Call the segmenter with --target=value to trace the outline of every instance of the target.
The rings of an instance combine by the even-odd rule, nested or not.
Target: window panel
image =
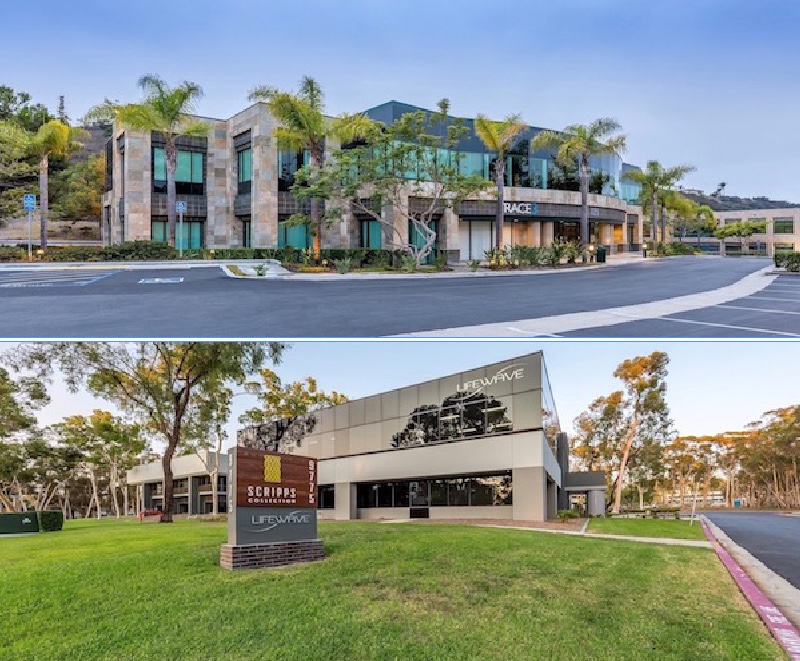
[[[794,218],[775,218],[773,222],[773,232],[776,234],[794,234]]]
[[[166,181],[167,176],[166,173],[166,163],[165,150],[162,148],[153,148],[153,177],[154,181]]]
[[[177,154],[176,169],[175,178],[176,182],[192,182],[191,176],[192,160],[190,152],[182,151],[179,150]]]
[[[446,480],[440,479],[431,481],[430,506],[448,506],[448,485]]]
[[[193,152],[191,154],[191,183],[203,183],[203,153]]]

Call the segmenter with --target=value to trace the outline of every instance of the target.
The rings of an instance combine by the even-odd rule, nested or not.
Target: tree
[[[80,129],[75,129],[57,120],[52,120],[40,127],[31,144],[32,150],[39,160],[40,227],[40,247],[45,248],[47,244],[47,227],[49,200],[48,189],[50,157],[66,156],[79,149],[82,145],[76,140],[84,132]]]
[[[660,446],[671,437],[671,423],[665,399],[668,355],[657,351],[647,356],[640,356],[622,362],[614,372],[614,376],[623,382],[623,389],[598,398],[591,404],[588,410],[577,417],[575,423],[577,433],[573,441],[576,453],[590,469],[601,469],[615,474],[611,487],[613,494],[613,513],[619,513],[628,467],[637,463],[640,454],[649,456],[642,458],[640,465],[648,467],[647,473],[656,471],[655,451],[652,446]]]
[[[333,138],[340,141],[351,141],[363,137],[372,130],[373,122],[363,114],[344,115],[330,121],[324,114],[324,95],[318,81],[304,75],[297,93],[282,91],[270,86],[259,85],[250,92],[249,99],[266,103],[270,112],[281,124],[274,130],[279,149],[298,151],[307,149],[309,153],[309,168],[313,172],[323,167],[327,140]],[[295,223],[306,222],[311,224],[313,231],[313,249],[316,260],[320,257],[323,220],[319,199],[315,196],[310,196],[310,218],[306,219],[300,215],[291,220]]]
[[[21,345],[9,359],[19,366],[33,369],[43,377],[50,374],[56,366],[64,375],[66,383],[73,391],[85,382],[90,392],[113,403],[139,423],[143,429],[156,435],[165,445],[162,461],[164,476],[164,507],[161,522],[172,522],[173,481],[172,462],[175,452],[187,442],[187,433],[183,425],[195,416],[196,407],[211,400],[230,383],[242,383],[268,360],[278,363],[285,347],[279,343],[239,342],[140,342],[131,344],[102,342],[63,343]]]
[[[42,104],[31,104],[31,95],[25,92],[19,92],[8,86],[0,85],[0,122],[9,121],[26,131],[31,132],[37,131],[41,126],[54,119],[46,107]]]
[[[556,149],[556,159],[562,164],[578,161],[580,172],[581,210],[581,241],[585,246],[590,240],[589,232],[588,209],[589,179],[590,175],[589,166],[590,157],[625,153],[627,138],[623,135],[613,135],[621,130],[619,123],[613,118],[599,118],[587,126],[578,124],[568,126],[560,133],[549,131],[542,131],[532,139],[531,149]]]
[[[252,426],[260,426],[263,433],[257,434],[262,448],[278,451],[287,447],[288,441],[300,446],[304,434],[312,431],[316,424],[316,419],[313,415],[316,411],[349,401],[346,395],[335,391],[328,393],[319,389],[316,380],[310,376],[304,380],[284,384],[274,370],[264,369],[260,372],[261,380],[247,383],[248,392],[257,396],[260,402],[258,407],[251,408],[239,417],[240,423]],[[299,429],[302,433],[294,436]]]
[[[457,144],[467,131],[462,121],[448,118],[449,102],[445,99],[439,102],[437,112],[417,111],[404,114],[391,125],[384,126],[374,122],[365,139],[338,150],[322,169],[304,168],[297,173],[292,192],[301,199],[315,198],[327,200],[325,217],[329,222],[347,212],[377,221],[387,230],[389,245],[406,253],[415,267],[421,265],[433,251],[437,235],[435,219],[468,196],[492,186],[480,176],[461,174],[461,157]]]
[[[651,240],[654,245],[658,242],[657,231],[657,210],[661,207],[661,242],[666,241],[666,220],[663,205],[659,202],[663,199],[663,192],[672,188],[689,173],[696,169],[690,165],[682,165],[665,168],[656,160],[649,160],[644,171],[630,170],[626,172],[625,177],[630,180],[640,184],[642,188],[643,207],[648,205],[651,213]]]
[[[53,177],[53,195],[54,201],[52,212],[63,219],[100,221],[105,180],[105,155],[88,157],[88,159],[69,164],[66,169]]]
[[[117,491],[124,485],[124,472],[135,464],[136,458],[144,451],[146,444],[142,436],[139,425],[131,424],[107,411],[95,409],[90,416],[76,415],[65,418],[62,423],[53,427],[63,444],[80,450],[84,467],[89,476],[92,492],[91,498],[87,508],[87,517],[94,504],[97,518],[101,517],[102,509],[98,485],[100,472],[107,474],[111,506],[116,516],[120,518],[120,505]],[[123,492],[123,511],[127,514],[127,485]]]
[[[0,191],[0,222],[4,218],[18,216],[22,211],[22,194],[35,191],[33,184],[28,182],[28,178],[35,173],[35,168],[28,160],[31,144],[31,137],[29,133],[12,121],[0,120],[0,183],[7,189]]]
[[[663,205],[673,218],[674,228],[679,231],[681,239],[685,239],[687,231],[696,232],[698,245],[702,230],[713,230],[715,226],[714,211],[708,206],[699,204],[675,191],[665,191],[663,196],[664,200]]]
[[[65,99],[64,95],[59,95],[58,99],[57,118],[61,123],[69,125],[70,120],[66,113],[65,106]]]
[[[475,132],[488,150],[496,153],[494,173],[497,190],[496,233],[496,246],[498,250],[503,248],[504,196],[506,157],[507,152],[511,149],[520,133],[527,128],[518,114],[509,115],[502,121],[494,121],[483,115],[479,114],[475,120]]]
[[[15,380],[5,368],[0,367],[0,506],[9,511],[14,511],[14,506],[10,498],[10,490],[24,467],[25,459],[20,445],[13,442],[17,434],[32,429],[36,423],[35,411],[48,403],[49,399],[44,383],[40,380],[29,376],[22,377]]]
[[[727,238],[732,237],[738,238],[740,242],[740,249],[742,256],[748,253],[747,249],[748,239],[754,234],[762,234],[766,232],[766,221],[756,222],[744,220],[726,224],[718,227],[715,231],[715,237],[723,241]]]
[[[86,117],[90,119],[106,119],[112,115],[122,125],[137,131],[160,133],[164,137],[167,186],[168,245],[175,246],[176,230],[176,199],[175,176],[177,160],[177,148],[176,141],[179,136],[207,137],[210,126],[204,122],[196,120],[191,117],[197,102],[203,95],[202,87],[192,82],[185,81],[173,87],[169,86],[162,78],[153,74],[146,74],[139,79],[138,84],[144,92],[144,98],[140,103],[120,104],[107,100],[102,104],[88,111]]]

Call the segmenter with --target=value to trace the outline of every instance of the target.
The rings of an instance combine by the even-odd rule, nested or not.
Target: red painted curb
[[[739,588],[792,661],[800,661],[800,632],[771,601],[738,564],[728,552],[718,542],[705,522],[700,520],[705,534],[711,543],[718,556],[737,584]]]

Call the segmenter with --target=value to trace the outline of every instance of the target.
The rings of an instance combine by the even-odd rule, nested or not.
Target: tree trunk
[[[582,154],[580,160],[580,182],[581,204],[581,241],[584,246],[588,245],[590,241],[589,231],[588,210],[588,183],[589,175],[588,170],[589,168],[588,155]]]
[[[497,188],[497,202],[495,224],[495,242],[497,250],[503,250],[504,210],[504,189],[505,161],[502,154],[498,153],[495,168],[495,181]]]
[[[128,516],[129,512],[129,488],[126,482],[123,488],[123,500],[124,516]]]
[[[666,226],[666,218],[665,207],[662,203],[660,211],[660,222],[661,238],[661,242],[665,244],[667,243]]]
[[[0,504],[9,512],[14,512],[15,509],[13,504],[4,491],[0,491]]]
[[[651,238],[653,245],[654,250],[657,242],[657,218],[658,196],[658,192],[655,186],[652,193],[651,206]]]
[[[216,516],[218,513],[218,498],[217,491],[218,477],[219,473],[218,466],[219,459],[217,457],[217,465],[211,473],[212,485],[212,515]],[[230,485],[228,488],[231,489]]]
[[[49,203],[49,194],[48,190],[49,176],[49,157],[47,153],[43,153],[40,158],[39,171],[40,205],[40,248],[45,249],[47,245],[47,227]]]
[[[314,259],[319,262],[321,259],[322,216],[320,208],[320,200],[315,197],[310,199],[310,210],[311,224],[314,231],[313,246]],[[323,147],[312,148],[310,151],[309,159],[312,170],[319,171],[322,167],[324,159],[324,145]]]
[[[173,522],[173,515],[172,511],[173,501],[173,472],[171,466],[171,462],[177,446],[177,438],[171,438],[162,459],[162,465],[164,474],[163,497],[163,509],[160,521],[162,523],[169,523]]]
[[[631,449],[638,427],[638,420],[633,423],[623,447],[623,453],[620,465],[618,479],[615,492],[614,505],[612,511],[613,514],[619,514],[622,500],[622,493],[624,486],[624,478]]]
[[[101,510],[98,491],[97,480],[95,469],[91,467],[90,472],[90,480],[92,491],[92,497],[96,506],[97,514],[96,518],[101,520]],[[88,518],[88,511],[87,516]]]
[[[639,496],[639,508],[640,510],[644,510],[644,490],[642,486],[637,484],[637,488]]]
[[[176,238],[176,189],[175,176],[176,170],[177,150],[174,138],[167,138],[165,146],[165,160],[167,180],[167,196],[168,244],[174,247],[177,247]]]

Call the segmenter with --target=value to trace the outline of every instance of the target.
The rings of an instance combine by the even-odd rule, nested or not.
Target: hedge
[[[63,512],[59,510],[54,511],[40,511],[37,513],[39,522],[39,527],[41,532],[55,531],[62,531],[64,519]]]
[[[776,267],[781,268],[785,268],[787,272],[800,272],[800,252],[783,252],[774,254],[774,262]]]

